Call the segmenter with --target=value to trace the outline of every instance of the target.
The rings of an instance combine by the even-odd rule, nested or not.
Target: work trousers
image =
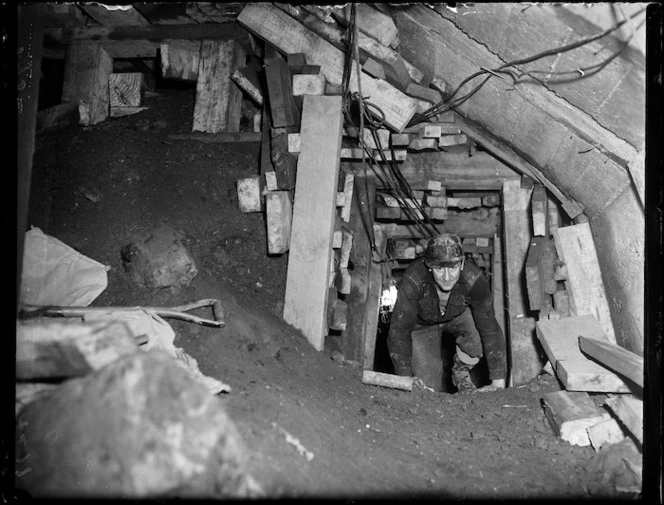
[[[471,366],[475,366],[483,355],[483,346],[470,309],[466,308],[464,312],[450,321],[432,325],[419,325],[411,332],[412,342],[412,358],[411,365],[413,375],[422,379],[427,386],[437,391],[443,391],[443,374],[442,341],[443,335],[449,336],[455,339],[457,357],[464,363]]]

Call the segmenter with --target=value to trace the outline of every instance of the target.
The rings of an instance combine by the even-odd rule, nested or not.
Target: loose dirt
[[[203,372],[232,386],[232,392],[219,396],[249,446],[250,470],[268,497],[403,498],[583,498],[616,495],[613,484],[593,473],[596,452],[590,447],[571,446],[554,434],[544,418],[541,400],[543,393],[561,389],[555,377],[545,374],[523,386],[494,393],[465,396],[416,390],[408,392],[361,384],[361,370],[342,360],[333,360],[331,348],[317,353],[300,333],[281,320],[288,256],[267,256],[264,214],[240,212],[235,185],[238,178],[258,175],[258,144],[217,144],[168,139],[170,134],[190,133],[194,102],[194,89],[161,89],[144,101],[149,109],[136,115],[114,119],[86,128],[78,126],[37,134],[28,222],[110,268],[107,289],[94,301],[93,306],[175,306],[206,298],[220,298],[225,309],[226,327],[217,330],[170,319],[177,336],[175,344],[196,358]],[[136,287],[122,268],[120,250],[163,222],[181,231],[200,272],[187,288],[154,290]],[[243,130],[251,130],[251,109],[243,120]],[[196,314],[211,317],[204,308]]]

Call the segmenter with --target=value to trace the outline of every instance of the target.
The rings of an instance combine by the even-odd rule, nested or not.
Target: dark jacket
[[[439,300],[433,275],[421,258],[416,260],[406,269],[400,282],[397,300],[392,314],[387,342],[389,351],[398,373],[410,370],[412,351],[411,333],[417,324],[423,325],[449,322],[464,311],[469,306],[483,345],[484,355],[487,360],[490,379],[506,379],[506,356],[504,335],[495,317],[492,293],[487,280],[479,267],[469,259],[466,260],[458,282],[451,291],[444,316],[440,313]]]

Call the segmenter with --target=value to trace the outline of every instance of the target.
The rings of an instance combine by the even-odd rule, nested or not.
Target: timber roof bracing
[[[479,69],[497,69],[509,62],[568,45],[601,32],[613,22],[623,20],[622,27],[601,38],[572,50],[550,55],[527,64],[511,67],[522,76],[515,82],[496,72],[472,98],[456,107],[457,117],[470,137],[508,165],[544,184],[561,202],[571,218],[584,211],[592,220],[631,186],[637,189],[642,205],[644,201],[645,86],[644,15],[637,15],[647,4],[616,4],[613,20],[602,17],[600,11],[573,5],[545,4],[530,8],[514,3],[460,4],[455,8],[440,4],[374,4],[392,16],[399,29],[399,53],[426,76],[420,83],[426,87],[437,76],[452,88]],[[255,38],[235,21],[246,3],[189,2],[185,3],[136,3],[111,9],[96,3],[48,3],[44,37],[44,58],[62,58],[67,44],[95,41],[101,44],[112,58],[155,58],[161,41],[172,39],[237,39],[249,51],[255,47]],[[333,6],[319,6],[321,20]],[[284,10],[288,4],[277,4]]]

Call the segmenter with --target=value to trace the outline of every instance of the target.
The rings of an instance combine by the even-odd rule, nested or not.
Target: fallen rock
[[[217,398],[209,394],[205,387],[195,381],[165,353],[155,351],[148,353],[137,353],[119,359],[102,369],[81,378],[69,380],[45,397],[36,399],[18,413],[16,435],[16,488],[27,491],[32,497],[115,498],[179,497],[222,498],[250,497],[260,495],[258,487],[246,471],[247,450],[236,427]]]
[[[161,225],[144,239],[123,246],[121,250],[122,264],[135,283],[142,287],[152,288],[173,287],[187,287],[196,276],[198,272],[195,262],[182,242],[182,234],[165,225]]]

